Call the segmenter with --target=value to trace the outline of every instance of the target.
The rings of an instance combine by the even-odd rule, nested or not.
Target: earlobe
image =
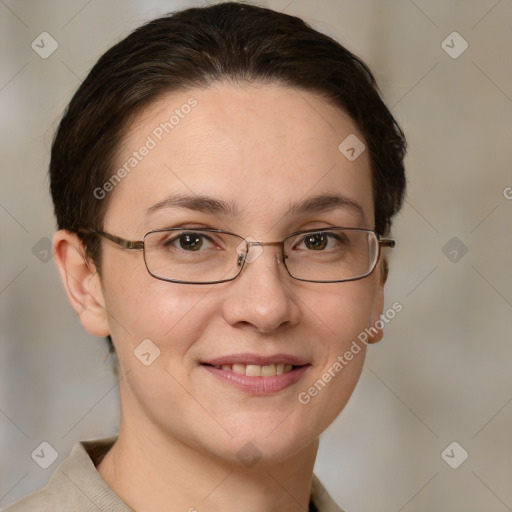
[[[389,271],[389,265],[386,259],[384,257],[382,260],[381,266],[382,265],[381,277],[381,281],[383,285],[386,283],[388,277]]]
[[[371,325],[369,329],[368,343],[375,343],[381,340],[383,337],[382,321],[380,319],[383,312],[384,304],[384,286],[388,276],[389,270],[389,266],[385,258],[381,259],[380,276],[377,292],[371,317]]]
[[[69,300],[72,306],[78,315],[82,324],[87,331],[94,336],[103,337],[107,336],[109,332],[107,317],[100,279],[92,262],[87,260],[84,247],[77,235],[65,230],[58,230],[53,237],[53,255]]]

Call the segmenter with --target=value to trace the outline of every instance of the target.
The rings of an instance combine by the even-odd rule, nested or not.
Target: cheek
[[[111,324],[122,375],[127,376],[121,388],[126,393],[125,400],[125,413],[142,408],[144,417],[152,418],[163,430],[182,432],[178,435],[186,435],[187,429],[180,430],[183,425],[203,425],[208,423],[208,428],[213,429],[218,427],[212,419],[192,398],[191,374],[194,370],[190,354],[211,322],[214,311],[208,300],[208,290],[200,287],[191,290],[181,285],[155,281],[155,285],[146,286],[147,293],[132,291],[116,298],[116,319]],[[176,419],[177,410],[180,417],[178,423]],[[121,322],[128,328],[120,327]]]
[[[161,360],[168,359],[172,353],[172,359],[182,361],[184,355],[188,349],[200,335],[211,318],[211,310],[206,299],[211,289],[196,287],[189,287],[174,283],[170,283],[155,279],[148,274],[141,257],[127,260],[124,254],[116,263],[104,267],[105,273],[104,294],[111,332],[121,364],[126,360],[127,369],[133,365],[133,353],[143,340],[149,339],[159,348]]]
[[[377,299],[377,282],[372,275],[362,280],[342,283],[335,285],[311,300],[311,309],[324,327],[326,336],[324,345],[325,351],[331,355],[345,349],[348,344],[370,325],[370,321],[374,313]]]
[[[311,318],[317,317],[316,323],[318,331],[315,339],[317,359],[309,378],[297,395],[297,400],[312,418],[317,418],[316,431],[321,432],[336,418],[348,401],[358,381],[364,362],[366,351],[366,344],[358,338],[370,324],[370,319],[375,306],[377,289],[376,280],[371,277],[358,281],[342,283],[320,295],[314,300],[315,308]]]

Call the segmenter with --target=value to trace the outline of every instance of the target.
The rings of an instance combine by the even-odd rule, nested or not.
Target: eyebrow
[[[155,204],[146,210],[146,215],[150,215],[156,211],[166,208],[185,208],[191,210],[207,213],[223,214],[231,216],[238,216],[240,212],[234,203],[200,195],[189,196],[183,195],[172,195]]]
[[[240,216],[240,210],[234,202],[229,202],[202,195],[186,196],[188,195],[172,195],[146,209],[146,215],[149,215],[159,210],[167,208],[183,208],[206,213],[221,214],[233,217]],[[328,194],[321,194],[315,196],[309,197],[294,203],[290,203],[286,216],[326,212],[339,208],[350,210],[364,220],[365,218],[364,211],[360,204],[349,198],[340,195]]]
[[[364,211],[360,204],[349,198],[340,195],[328,194],[321,194],[290,204],[287,214],[290,215],[298,215],[312,213],[320,213],[330,211],[339,208],[347,209],[353,212],[363,220],[365,219]]]

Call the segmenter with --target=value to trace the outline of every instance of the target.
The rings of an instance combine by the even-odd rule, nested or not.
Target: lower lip
[[[288,372],[281,374],[268,377],[256,376],[248,376],[225,370],[211,366],[201,365],[204,369],[217,378],[226,383],[247,393],[255,395],[269,395],[274,394],[294,384],[299,381],[307,370],[310,365],[305,365],[295,368]]]

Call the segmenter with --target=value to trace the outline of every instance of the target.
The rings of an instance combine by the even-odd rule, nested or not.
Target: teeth
[[[232,371],[236,373],[245,375],[246,373],[246,365],[242,364],[233,364],[232,367]]]
[[[272,376],[276,374],[276,365],[274,364],[268,364],[270,365],[261,366],[261,376]]]
[[[262,372],[262,367],[258,365],[246,365],[245,372],[247,376],[261,376]]]
[[[293,369],[293,365],[281,363],[273,363],[266,365],[262,365],[248,364],[248,365],[236,363],[232,365],[223,365],[219,368],[226,371],[232,371],[238,374],[256,377],[260,376],[267,377],[278,375],[289,372]]]

